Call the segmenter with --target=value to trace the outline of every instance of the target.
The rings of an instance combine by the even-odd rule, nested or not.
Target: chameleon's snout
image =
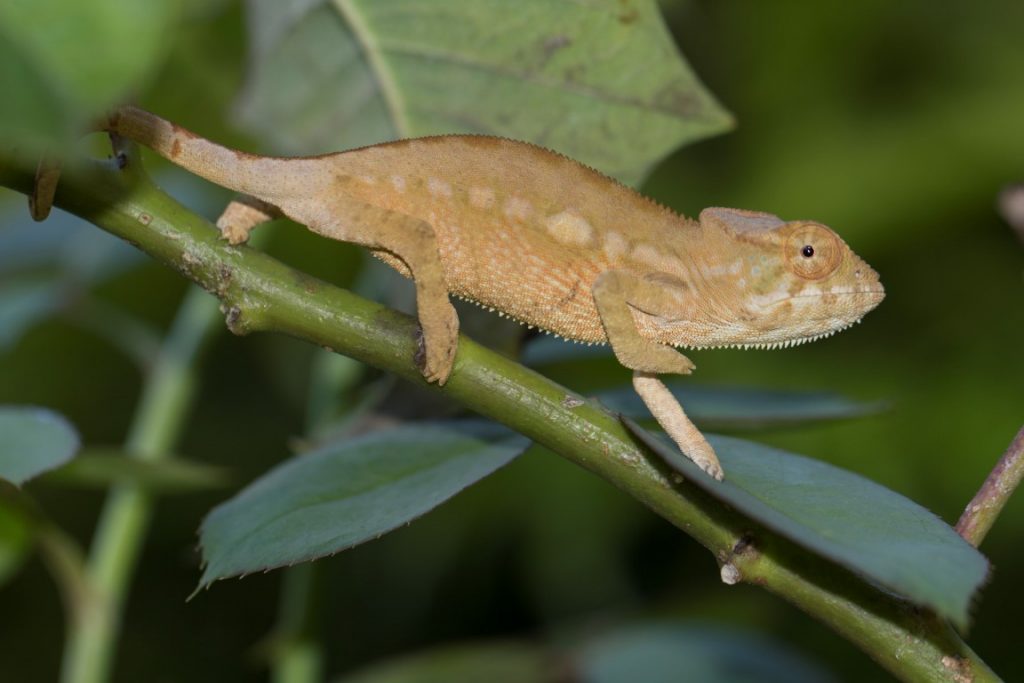
[[[870,305],[868,310],[872,309],[880,303],[885,297],[885,290],[880,280],[879,274],[865,262],[857,257],[853,270],[854,289],[859,293],[863,294]]]

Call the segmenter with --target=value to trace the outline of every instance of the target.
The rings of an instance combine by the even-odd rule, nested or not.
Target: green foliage
[[[859,417],[880,411],[882,404],[856,401],[832,392],[792,391],[734,387],[701,386],[674,380],[665,384],[686,409],[688,416],[703,428],[745,430],[798,425],[820,421]],[[629,386],[598,393],[597,398],[610,409],[635,419],[646,419],[649,413],[639,397]]]
[[[335,683],[475,683],[486,680],[490,683],[535,683],[554,682],[553,664],[540,648],[527,643],[505,642],[490,642],[447,647],[416,654],[373,667],[365,671],[338,679]]]
[[[699,424],[734,429],[804,425],[763,435],[783,450],[718,439],[730,475],[724,485],[707,487],[733,510],[964,624],[969,597],[984,573],[984,560],[929,513],[865,479],[785,452],[807,452],[868,474],[953,517],[1019,423],[1020,264],[1018,246],[990,211],[996,187],[1019,176],[1021,90],[1008,87],[1024,68],[1019,49],[1020,3],[996,2],[979,9],[864,2],[838,13],[811,5],[665,2],[676,38],[744,123],[737,133],[662,163],[648,191],[691,214],[707,205],[735,205],[827,220],[882,272],[891,297],[863,326],[833,341],[783,353],[701,352],[700,380],[815,389],[807,392],[698,387],[685,380],[673,388]],[[254,150],[316,153],[401,136],[458,130],[511,136],[543,143],[634,183],[676,146],[724,130],[731,121],[683,62],[652,2],[503,2],[254,0],[246,5],[251,69],[237,108]],[[613,489],[594,492],[539,458],[531,471],[518,464],[452,501],[407,532],[318,564],[340,588],[290,598],[332,611],[327,630],[309,620],[302,636],[331,650],[331,666],[341,669],[477,632],[563,631],[582,609],[558,593],[560,580],[591,584],[592,605],[613,622],[620,611],[699,614],[780,631],[854,680],[877,678],[815,624],[753,593],[723,590],[711,565]],[[73,541],[25,514],[35,498],[83,543],[93,536],[78,500],[89,492],[52,491],[51,487],[117,487],[118,496],[189,493],[165,507],[131,599],[147,606],[118,654],[118,677],[132,679],[159,666],[172,678],[229,679],[268,623],[249,616],[266,602],[268,578],[217,587],[182,611],[172,596],[195,579],[195,569],[179,559],[198,520],[237,470],[257,480],[210,516],[210,525],[271,481],[297,479],[331,488],[316,452],[273,466],[288,437],[316,440],[380,412],[419,416],[454,410],[343,362],[315,362],[305,385],[308,352],[295,343],[258,338],[220,342],[217,363],[201,374],[202,397],[187,428],[188,451],[223,468],[172,459],[146,463],[93,449],[35,480],[25,492],[0,482],[0,582],[13,578],[35,542],[74,606],[94,605]],[[244,50],[242,14],[236,3],[188,1],[182,25],[175,1],[0,2],[0,146],[65,148],[102,111],[128,95],[219,140],[240,137],[217,108],[231,99]],[[57,405],[81,426],[88,442],[115,442],[129,419],[140,369],[144,387],[152,384],[157,331],[171,315],[180,287],[169,273],[146,267],[59,213],[43,225],[29,224],[19,203],[0,215],[0,385],[5,401]],[[799,681],[800,664],[743,636],[702,627],[644,624],[584,639],[576,651],[518,643],[474,646],[382,664],[359,682],[414,676],[527,681],[551,670],[552,656],[601,681],[657,676],[658,668],[712,681],[723,669],[736,681],[756,663],[761,681],[777,666]],[[1012,505],[986,548],[1000,568],[971,636],[1012,678],[1021,672],[1012,633],[1022,572],[1015,544],[1023,517]],[[545,358],[547,339],[529,344],[524,359],[578,389],[633,417],[644,417],[634,397],[604,350],[565,345]],[[455,491],[395,477],[387,490],[403,505],[368,506],[336,533],[367,540],[433,507]],[[278,545],[262,509],[241,509],[233,531],[268,538],[262,555],[237,571],[250,571],[346,547],[321,540],[333,529],[320,517],[321,544],[303,527]],[[338,272],[338,250],[292,231],[274,244],[309,272]],[[10,586],[4,640],[14,642],[45,601],[28,582]],[[823,387],[858,396],[891,398],[894,410],[871,420],[815,426],[805,423],[872,412],[878,405],[816,390]],[[12,680],[53,677],[36,663],[54,661],[55,647],[40,644],[24,664],[7,662]],[[365,475],[375,462],[352,441],[332,442],[343,472]],[[420,455],[417,443],[390,457],[457,469],[464,487],[477,462]],[[19,449],[12,467],[0,432],[0,476],[27,477],[42,463]],[[179,436],[159,407],[133,438]],[[84,325],[25,332],[57,312]],[[187,383],[198,378],[196,357],[187,355],[175,372]],[[177,656],[200,647],[226,653],[217,662]],[[129,354],[136,368],[92,342],[95,334]]]
[[[8,349],[16,343],[27,329],[58,311],[61,303],[61,285],[51,280],[43,281],[27,281],[13,282],[5,286],[0,286],[0,350]]]
[[[27,518],[20,509],[10,504],[4,498],[0,496],[0,586],[6,583],[20,568],[32,547],[32,534],[29,522]]]
[[[152,493],[186,493],[223,488],[229,485],[230,479],[224,469],[180,459],[165,457],[157,461],[144,460],[137,456],[117,449],[91,447],[83,451],[75,458],[59,468],[47,473],[43,478],[43,482],[50,485],[72,488],[95,488],[104,489],[116,485],[130,484]]]
[[[24,144],[36,148],[55,146],[58,150],[83,133],[92,121],[151,76],[167,47],[168,31],[177,12],[175,0],[151,0],[141,3],[130,0],[92,0],[85,2],[70,0],[14,0],[0,4],[0,80],[8,93],[18,93],[17,97],[6,97],[8,105],[0,109],[0,141]]]
[[[654,1],[578,3],[538,0],[466,2],[403,0],[384,3],[371,0],[317,1],[256,0],[248,5],[253,14],[251,76],[239,109],[246,123],[277,149],[289,153],[320,153],[404,137],[456,132],[501,135],[550,147],[630,183],[640,182],[652,165],[680,145],[725,131],[732,122],[680,57]]]
[[[482,680],[497,683],[559,683],[565,680],[565,671],[572,671],[572,680],[584,683],[673,683],[683,680],[705,683],[829,683],[835,680],[824,670],[770,639],[705,623],[660,620],[614,628],[586,636],[571,644],[544,645],[526,642],[477,642],[437,648],[376,665],[352,675],[337,679],[336,683],[477,683]]]
[[[633,423],[627,422],[633,432],[688,480],[759,523],[897,593],[915,603],[929,607],[966,630],[973,597],[989,573],[986,559],[937,516],[910,500],[863,477],[822,462],[743,440],[721,436],[709,437],[729,477],[722,483],[711,479],[664,438],[656,438]]]
[[[599,635],[583,645],[576,657],[580,678],[588,683],[636,683],[638,671],[642,673],[644,683],[673,683],[682,679],[710,683],[827,683],[834,680],[827,672],[770,639],[706,624],[655,622],[622,628]]]
[[[52,411],[40,408],[19,406],[2,406],[0,410],[0,478],[19,486],[23,483],[70,460],[79,448],[79,438],[76,430],[64,417]]]
[[[517,457],[530,443],[524,438],[489,423],[455,423],[448,425],[410,425],[326,444],[314,452],[293,458],[242,490],[236,497],[211,511],[200,531],[205,567],[200,584],[207,585],[221,578],[279,567],[330,555],[372,539],[412,521]]]

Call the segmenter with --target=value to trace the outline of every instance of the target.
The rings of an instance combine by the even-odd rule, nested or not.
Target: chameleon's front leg
[[[676,288],[685,287],[681,282],[674,289],[672,285],[664,283],[653,283],[626,271],[610,271],[600,275],[593,288],[593,295],[612,350],[621,364],[634,371],[633,386],[655,418],[686,456],[715,479],[722,480],[725,474],[712,447],[684,412],[680,404],[656,375],[661,374],[690,374],[695,366],[690,360],[670,347],[649,340],[641,336],[636,326],[631,307],[656,315],[678,309],[678,294],[686,295]]]
[[[241,244],[247,241],[250,234],[256,227],[280,217],[280,210],[258,199],[248,196],[240,196],[230,202],[217,220],[216,225],[224,239],[233,245]]]

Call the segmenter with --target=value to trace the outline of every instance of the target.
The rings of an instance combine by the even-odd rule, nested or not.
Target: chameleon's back
[[[604,341],[604,335],[590,290],[597,275],[613,267],[627,267],[637,259],[659,259],[657,249],[686,228],[681,218],[613,180],[570,159],[540,147],[499,138],[479,136],[437,136],[368,147],[329,157],[336,163],[338,188],[368,203],[420,218],[434,228],[451,293],[503,311],[515,319],[567,336],[588,341]],[[387,261],[408,275],[394,256],[380,254]]]

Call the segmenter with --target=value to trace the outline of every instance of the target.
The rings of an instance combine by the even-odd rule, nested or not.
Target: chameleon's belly
[[[536,244],[539,240],[528,228],[504,225],[480,226],[457,226],[436,218],[434,225],[449,291],[452,295],[471,301],[519,322],[571,339],[584,342],[606,342],[606,337],[598,316],[592,293],[593,282],[607,266],[582,258],[573,250],[558,249],[549,244]],[[386,253],[375,254],[404,275],[409,276],[407,268],[395,257]],[[482,233],[490,234],[495,240],[476,239]]]

